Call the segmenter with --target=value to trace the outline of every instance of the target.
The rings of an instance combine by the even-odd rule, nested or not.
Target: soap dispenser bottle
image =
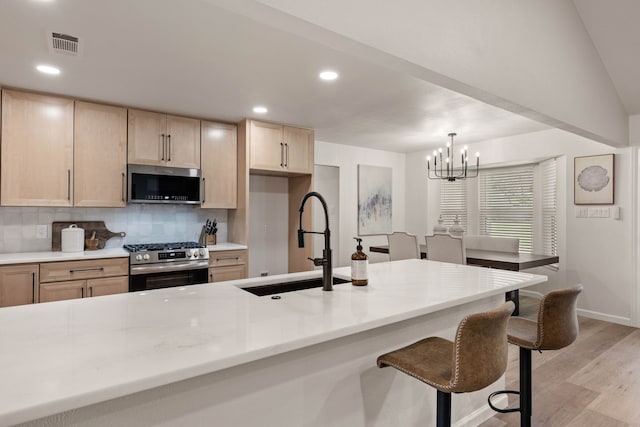
[[[357,242],[356,252],[353,253],[351,257],[351,280],[353,285],[358,286],[364,286],[368,285],[368,275],[367,273],[368,257],[362,250],[362,246],[361,245],[362,239],[357,237],[353,237]]]

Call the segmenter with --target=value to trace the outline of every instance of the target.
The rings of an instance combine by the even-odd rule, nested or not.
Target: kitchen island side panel
[[[459,321],[469,313],[487,310],[502,304],[502,296],[492,296],[480,300],[333,340],[204,375],[21,424],[25,427],[74,425],[78,427],[124,425],[201,426],[209,425],[230,426],[345,426],[431,425],[435,422],[436,394],[434,389],[391,368],[380,369],[376,367],[376,356],[426,337],[435,335],[452,339]],[[486,405],[486,396],[493,391],[504,389],[505,382],[503,377],[491,386],[478,392],[452,395],[453,423],[476,425],[493,414]]]

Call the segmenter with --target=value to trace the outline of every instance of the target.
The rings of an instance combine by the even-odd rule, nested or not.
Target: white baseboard
[[[498,413],[494,411],[487,404],[459,420],[454,423],[454,427],[475,427],[488,420]],[[506,407],[508,403],[508,395],[499,395],[491,402],[498,408]]]
[[[583,316],[589,318],[595,319],[623,325],[628,326],[634,326],[630,318],[602,313],[594,311],[583,309],[577,309],[578,316]]]

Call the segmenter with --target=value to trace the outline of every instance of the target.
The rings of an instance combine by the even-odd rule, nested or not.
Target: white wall
[[[531,272],[549,275],[549,283],[536,287],[541,292],[578,283],[584,284],[585,291],[578,301],[582,314],[625,324],[638,324],[635,312],[636,288],[635,270],[636,258],[635,222],[636,162],[635,148],[616,149],[560,130],[545,131],[488,141],[474,145],[471,151],[481,151],[481,166],[561,156],[562,162],[558,165],[559,195],[560,203],[558,224],[560,268],[558,273],[546,268],[531,269]],[[576,218],[573,196],[573,157],[606,153],[615,153],[615,205],[621,207],[622,217],[619,221],[612,218]],[[422,169],[427,152],[409,153],[407,163],[407,175],[418,176]],[[426,194],[430,217],[428,221],[429,231],[436,222],[437,215],[432,206],[437,206],[439,192],[430,184]],[[412,202],[408,203],[424,206],[425,200]]]
[[[336,267],[350,265],[350,256],[355,251],[356,243],[353,237],[358,236],[357,217],[357,209],[358,197],[357,188],[358,164],[392,167],[392,225],[393,231],[406,229],[405,211],[406,193],[405,154],[316,141],[315,146],[315,164],[320,165],[336,166],[340,168],[340,210],[339,214],[340,228],[340,235],[338,241],[340,255]],[[363,249],[369,256],[370,262],[388,261],[388,255],[370,253],[367,248],[373,244],[387,244],[386,236],[380,236],[363,236]]]
[[[268,272],[269,275],[284,274],[288,272],[288,179],[284,177],[250,175],[249,214],[250,221],[249,228],[249,277],[258,277],[263,272]]]

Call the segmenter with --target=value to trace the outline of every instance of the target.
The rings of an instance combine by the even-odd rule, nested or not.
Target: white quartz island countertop
[[[258,297],[239,288],[288,280],[320,276],[320,271],[116,295],[0,309],[0,379],[0,425],[12,425],[198,376],[423,315],[546,281],[545,276],[420,260],[404,260],[369,265],[369,287],[355,287],[349,283],[334,285],[334,292],[324,292],[319,288],[281,294],[281,298]],[[334,269],[334,276],[349,278],[350,268]]]

